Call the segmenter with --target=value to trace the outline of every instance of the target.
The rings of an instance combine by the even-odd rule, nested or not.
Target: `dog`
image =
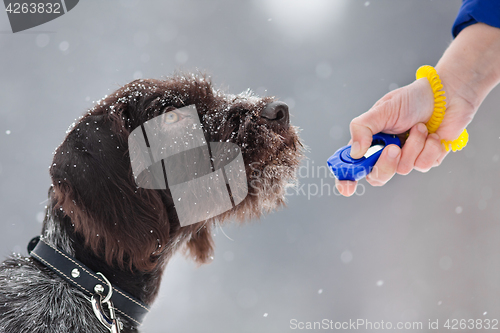
[[[178,74],[162,80],[140,79],[125,85],[99,102],[71,125],[63,142],[55,151],[50,171],[51,180],[41,238],[46,245],[62,255],[107,278],[106,282],[127,295],[149,308],[158,294],[163,271],[170,258],[179,250],[200,264],[208,263],[213,259],[214,245],[211,233],[212,228],[232,220],[241,222],[253,219],[284,205],[286,187],[294,184],[298,166],[303,155],[303,148],[298,135],[298,129],[290,124],[288,106],[272,97],[258,97],[249,90],[235,96],[213,87],[210,79],[204,75]],[[207,142],[230,142],[240,147],[244,162],[248,188],[248,193],[242,202],[220,215],[185,226],[180,225],[171,192],[167,189],[145,189],[137,186],[132,172],[128,143],[130,133],[147,121],[168,112],[175,113],[187,105],[195,105]],[[67,281],[36,258],[14,254],[0,265],[0,332],[119,332],[137,332],[139,324],[121,312],[119,307],[98,300],[91,304],[89,295]],[[105,304],[110,312],[116,307],[114,327],[105,326],[92,307]],[[71,274],[75,276],[81,272],[73,270]]]

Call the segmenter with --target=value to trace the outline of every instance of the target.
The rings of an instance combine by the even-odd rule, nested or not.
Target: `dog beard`
[[[201,117],[206,136],[209,141],[231,142],[236,144],[241,148],[246,170],[248,185],[248,196],[239,205],[227,213],[241,221],[257,217],[285,205],[286,188],[297,186],[296,172],[302,158],[304,148],[298,136],[299,128],[291,125],[283,126],[274,126],[260,117],[263,105],[275,100],[270,97],[259,98],[249,91],[237,95],[226,95],[227,105],[225,109],[205,114]],[[218,220],[223,220],[229,217],[223,213]]]

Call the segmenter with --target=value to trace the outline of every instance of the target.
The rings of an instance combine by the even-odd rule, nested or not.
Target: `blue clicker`
[[[364,177],[372,171],[373,167],[379,158],[386,145],[395,144],[401,147],[401,141],[397,136],[383,133],[378,133],[373,136],[372,145],[366,154],[359,159],[354,159],[350,156],[351,146],[345,146],[336,151],[327,161],[329,167],[337,179],[342,180],[347,180],[356,181]]]

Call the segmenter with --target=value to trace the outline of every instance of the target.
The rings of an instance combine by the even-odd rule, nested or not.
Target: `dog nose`
[[[289,110],[287,104],[279,101],[275,101],[270,103],[265,106],[261,113],[261,118],[265,119],[269,122],[274,124],[278,124],[284,126],[289,126]]]

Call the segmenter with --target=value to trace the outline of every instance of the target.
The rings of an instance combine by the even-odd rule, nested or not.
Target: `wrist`
[[[481,96],[477,88],[474,84],[477,80],[473,78],[478,76],[472,71],[466,73],[456,64],[449,65],[440,63],[436,66],[436,70],[440,77],[445,93],[447,109],[451,105],[459,103],[465,106],[465,108],[474,113],[476,112],[485,96]]]
[[[489,26],[481,23],[477,23],[466,28],[459,34],[446,51],[436,66],[436,69],[441,78],[447,98],[447,102],[451,102],[454,100],[461,100],[469,105],[475,112],[489,92],[500,82],[500,29]]]

